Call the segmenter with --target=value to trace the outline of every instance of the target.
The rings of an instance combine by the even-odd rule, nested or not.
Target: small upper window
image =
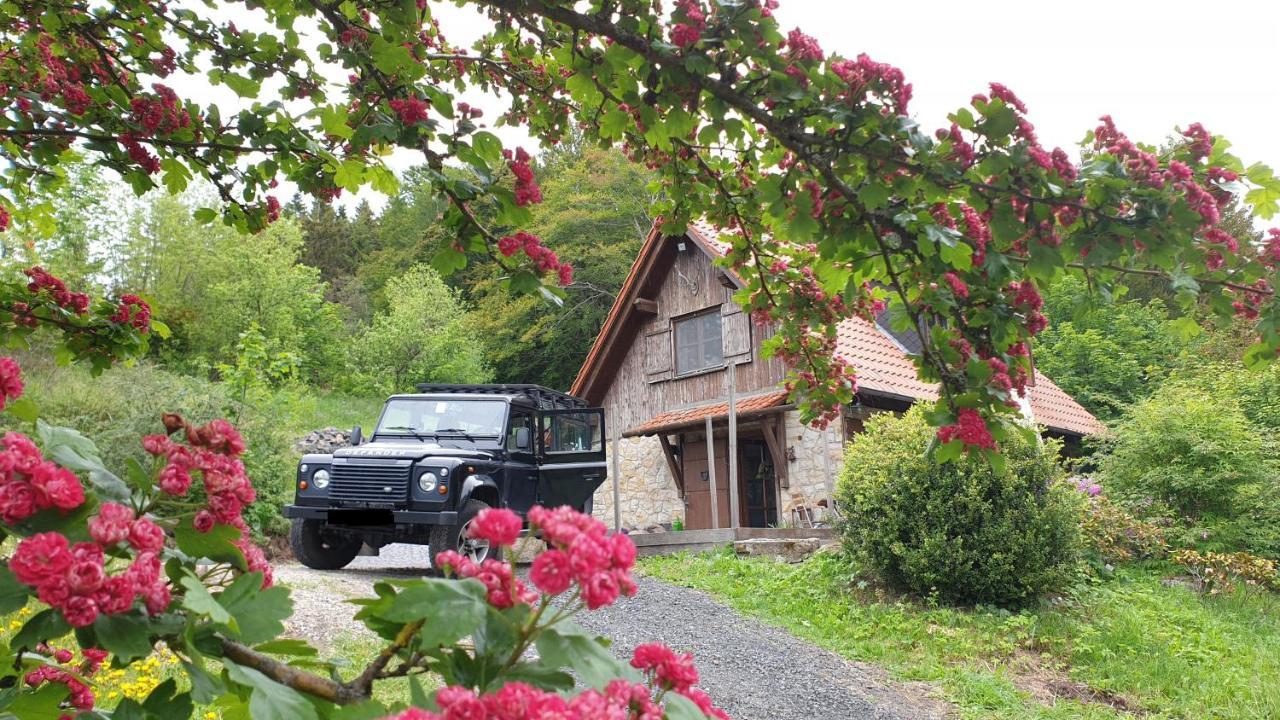
[[[675,366],[676,374],[684,374],[724,365],[721,312],[718,307],[710,311],[676,320],[674,324],[675,346]]]

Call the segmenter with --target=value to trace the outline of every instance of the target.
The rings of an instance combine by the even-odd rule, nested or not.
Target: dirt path
[[[851,662],[796,638],[782,630],[745,617],[700,592],[641,577],[637,597],[622,600],[614,607],[580,616],[581,625],[613,639],[615,654],[626,659],[638,643],[662,640],[677,650],[693,652],[702,676],[701,684],[735,720],[927,720],[946,717],[945,707],[917,688],[894,684],[876,667]],[[383,577],[418,577],[426,567],[426,548],[393,544],[378,557],[360,557],[342,571],[314,571],[293,563],[276,566],[276,578],[292,588],[296,608],[288,631],[328,648],[347,639],[373,636],[351,617],[356,609],[342,600],[371,595],[373,583]]]

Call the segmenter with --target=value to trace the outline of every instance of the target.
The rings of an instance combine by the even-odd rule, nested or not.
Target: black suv
[[[290,541],[295,556],[307,567],[330,570],[347,566],[365,543],[374,549],[392,543],[428,544],[432,566],[437,553],[452,548],[479,562],[492,553],[486,543],[466,538],[467,523],[486,507],[506,507],[523,515],[532,505],[571,506],[590,513],[592,495],[606,478],[603,412],[572,396],[535,385],[419,385],[420,392],[389,397],[371,438],[362,444],[360,427],[352,431],[353,446],[330,453],[302,456],[295,481],[295,502],[283,509],[292,522]]]

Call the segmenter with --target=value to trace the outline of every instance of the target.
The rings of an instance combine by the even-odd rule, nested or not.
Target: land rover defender
[[[375,549],[390,543],[428,544],[431,565],[438,553],[451,548],[479,562],[498,550],[466,536],[468,524],[483,508],[504,507],[523,515],[535,504],[552,507],[566,505],[590,513],[593,493],[606,479],[604,412],[570,395],[534,385],[443,385],[418,385],[419,393],[390,396],[371,435],[365,443],[359,427],[352,432],[352,446],[327,454],[307,454],[301,458],[294,481],[295,499],[283,512],[292,521],[290,543],[295,556],[307,567],[333,570],[348,565],[365,545]]]

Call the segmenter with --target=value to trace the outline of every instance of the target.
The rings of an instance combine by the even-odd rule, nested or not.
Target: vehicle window
[[[508,451],[517,451],[516,442],[516,431],[520,428],[527,428],[530,432],[530,438],[532,443],[533,435],[533,419],[531,413],[513,411],[507,438],[506,446]]]
[[[718,307],[710,311],[676,320],[674,324],[675,344],[675,368],[678,375],[720,366],[724,364],[721,313]]]
[[[389,401],[380,420],[377,432],[393,434],[433,433],[462,434],[473,436],[502,437],[506,410],[506,402],[489,400],[444,400],[424,398],[398,398]]]
[[[549,415],[543,417],[543,446],[547,452],[574,452],[599,451],[603,448],[601,414],[594,412]]]

